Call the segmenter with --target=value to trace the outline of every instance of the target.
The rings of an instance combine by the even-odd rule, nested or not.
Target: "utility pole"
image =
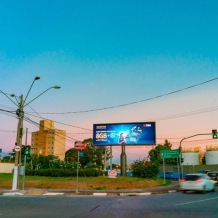
[[[12,186],[12,190],[17,190],[18,188],[18,182],[17,184],[18,176],[18,169],[19,153],[21,152],[22,142],[22,137],[23,127],[22,129],[23,123],[23,95],[20,96],[20,101],[18,107],[19,105],[18,111],[17,109],[16,113],[18,116],[18,121],[17,132],[17,136],[15,145],[19,146],[21,151],[18,152],[15,152],[15,159],[14,172]]]
[[[55,89],[59,89],[61,87],[56,85],[49,88],[45,90],[45,91],[38,95],[30,101],[27,103],[26,104],[26,100],[35,81],[40,79],[40,77],[38,76],[36,76],[33,81],[26,96],[24,100],[23,99],[23,95],[22,95],[18,98],[20,99],[19,103],[15,95],[13,94],[9,95],[11,96],[9,97],[7,94],[0,90],[0,94],[1,93],[17,106],[18,108],[16,112],[18,118],[17,135],[15,145],[15,161],[13,177],[12,186],[12,190],[17,190],[18,188],[18,169],[19,155],[21,150],[22,144],[23,126],[23,122],[24,110],[23,112],[24,107],[28,105],[33,101],[49,90],[53,88]],[[12,97],[15,97],[16,101],[17,102],[13,101],[10,97]]]

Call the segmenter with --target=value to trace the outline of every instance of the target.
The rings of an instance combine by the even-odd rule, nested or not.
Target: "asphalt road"
[[[174,217],[189,218],[196,217],[201,218],[205,217],[216,218],[218,217],[218,189],[217,192],[211,192],[204,194],[191,192],[184,194],[180,192],[165,194],[141,196],[129,196],[123,197],[119,196],[113,197],[85,196],[54,196],[56,197],[48,196],[0,196],[0,218],[27,218],[57,218],[68,218],[72,217],[79,218],[109,218],[116,217],[135,218],[139,217],[154,218],[169,218]]]

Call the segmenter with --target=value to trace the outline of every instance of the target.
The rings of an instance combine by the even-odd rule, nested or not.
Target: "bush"
[[[76,177],[77,175],[77,171],[73,169],[46,169],[34,170],[26,169],[25,174],[31,176],[39,176],[56,177]],[[94,169],[89,169],[83,170],[85,169],[79,169],[78,173],[79,177],[95,177],[99,176],[99,171]]]
[[[146,178],[152,178],[156,177],[157,173],[158,175],[159,170],[158,165],[154,163],[145,161],[144,159],[142,160],[139,159],[139,160],[134,161],[134,163],[132,169],[133,176],[137,177]]]

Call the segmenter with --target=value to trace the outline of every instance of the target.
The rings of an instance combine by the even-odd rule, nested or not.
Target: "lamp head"
[[[33,79],[35,80],[39,80],[40,78],[41,77],[37,76]]]
[[[62,87],[56,85],[51,88],[59,89]]]
[[[14,97],[15,97],[15,94],[12,94],[9,96]]]

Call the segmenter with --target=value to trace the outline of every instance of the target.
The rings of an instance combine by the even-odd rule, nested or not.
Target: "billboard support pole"
[[[122,152],[120,157],[121,159],[121,174],[122,176],[126,176],[126,157],[125,150],[125,146],[122,146]]]
[[[77,173],[76,186],[76,193],[78,194],[79,193],[78,190],[78,178],[79,164],[79,149],[78,151],[77,155],[78,154],[77,167]]]
[[[107,147],[105,145],[104,158],[104,163],[103,176],[105,176],[106,170],[106,149]]]
[[[110,170],[114,170],[112,168],[112,146],[110,146]]]

